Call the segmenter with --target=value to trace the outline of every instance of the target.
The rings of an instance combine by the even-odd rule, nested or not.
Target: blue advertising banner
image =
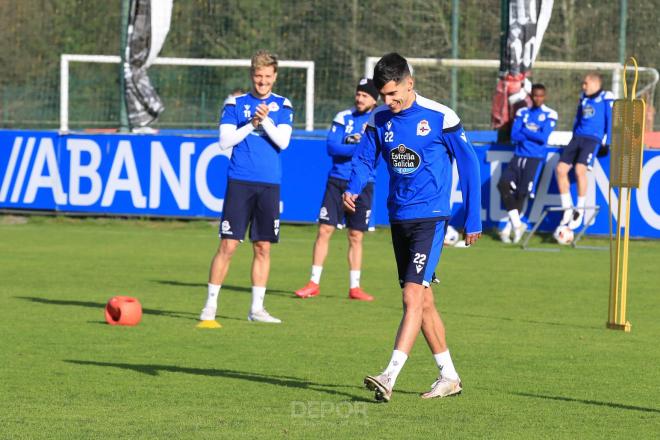
[[[137,135],[125,134],[99,135],[73,134],[61,135],[56,132],[0,130],[0,208],[121,215],[217,218],[222,211],[227,166],[232,150],[220,151],[217,138],[179,135]],[[323,138],[295,138],[282,154],[283,172],[281,211],[283,222],[314,222],[317,218],[330,165]],[[646,150],[644,156],[641,188],[633,191],[631,209],[631,236],[660,239],[660,151]],[[482,187],[482,219],[486,229],[496,226],[506,216],[496,186],[503,168],[512,156],[512,147],[495,145],[476,146],[481,165]],[[608,213],[607,204],[609,157],[597,160],[591,173],[587,205],[599,205],[601,210],[588,232],[594,234],[608,234]],[[536,199],[526,207],[526,217],[532,223],[539,220],[544,207],[560,205],[553,170],[558,159],[558,149],[549,148],[543,172],[538,185]],[[386,198],[388,181],[387,172],[381,162],[377,178],[374,211],[377,224],[387,224]],[[452,199],[454,214],[452,224],[460,228],[462,198],[455,169]],[[552,230],[558,222],[558,213],[544,220],[541,230]],[[612,195],[615,204],[617,194]]]

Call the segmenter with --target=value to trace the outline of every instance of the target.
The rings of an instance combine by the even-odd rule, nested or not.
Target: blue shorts
[[[541,165],[544,159],[531,157],[524,157],[515,155],[504,170],[500,178],[500,182],[505,183],[512,193],[522,197],[530,196],[530,198],[534,198],[535,190],[535,186],[541,171]]]
[[[567,146],[563,148],[559,161],[572,165],[579,163],[584,165],[591,169],[595,155],[600,144],[598,140],[591,138],[579,136],[573,136],[571,140]]]
[[[356,201],[356,209],[355,213],[348,213],[344,210],[343,203],[343,194],[346,190],[348,185],[348,181],[331,177],[327,181],[326,189],[322,205],[319,214],[319,223],[333,226],[340,227],[345,223],[348,228],[364,232],[368,230],[370,217],[372,209],[373,191],[373,183],[368,183],[360,194]]]
[[[398,270],[399,282],[402,288],[406,282],[410,282],[423,285],[428,287],[433,279],[435,269],[440,259],[444,238],[448,223],[448,220],[431,220],[415,222],[391,224],[392,241]]]
[[[248,225],[250,223],[250,241],[268,241],[276,244],[279,240],[280,218],[280,186],[275,184],[266,184],[228,180],[219,234],[223,238],[234,239],[243,241]]]

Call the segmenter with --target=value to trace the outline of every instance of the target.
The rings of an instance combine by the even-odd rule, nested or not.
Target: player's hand
[[[260,103],[257,107],[255,111],[255,117],[256,117],[263,121],[263,120],[267,118],[270,110],[268,106],[264,103]]]
[[[356,134],[349,135],[345,137],[344,142],[344,143],[351,144],[356,144],[360,142],[361,138],[361,134],[359,133],[354,133]]]
[[[480,238],[482,234],[483,233],[479,232],[478,233],[466,234],[465,238],[465,242],[467,246],[469,246],[476,243],[479,238]]]
[[[606,144],[600,146],[597,153],[597,157],[604,157],[608,155],[609,154],[610,146],[611,145]]]
[[[343,196],[343,200],[344,210],[351,213],[355,213],[356,209],[356,205],[355,202],[358,197],[358,195],[356,194],[352,194],[348,192],[344,192],[342,198]]]

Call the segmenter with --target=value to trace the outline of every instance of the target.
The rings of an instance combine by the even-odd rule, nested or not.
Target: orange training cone
[[[136,298],[124,296],[115,296],[110,299],[107,304],[105,310],[105,318],[107,323],[111,325],[116,325],[135,326],[140,322],[142,314],[142,308],[140,303]]]

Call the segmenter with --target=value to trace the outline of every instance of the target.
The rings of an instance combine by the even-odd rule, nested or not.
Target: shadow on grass
[[[456,315],[471,318],[479,318],[522,323],[547,325],[552,326],[566,327],[588,329],[599,329],[602,327],[564,323],[560,322],[542,321],[519,318],[513,318],[501,316],[496,316],[476,314],[471,313],[451,312],[444,312],[451,315]]]
[[[655,413],[660,413],[660,409],[643,407],[623,404],[612,402],[608,402],[584,399],[580,399],[568,397],[536,394],[519,392],[513,392],[512,395],[535,398],[553,400],[559,401],[580,403],[588,405],[601,406],[627,410]]]
[[[196,283],[184,282],[173,280],[151,280],[154,282],[160,284],[181,287],[188,287],[201,288],[206,289],[208,284],[204,283]],[[232,285],[226,284],[222,284],[222,290],[226,290],[236,292],[240,292],[251,293],[252,291],[251,287],[239,286]],[[293,291],[289,291],[276,289],[267,288],[267,294],[280,295],[280,296],[295,297]]]
[[[17,298],[43,304],[63,306],[72,306],[93,308],[102,310],[106,307],[105,303],[94,302],[90,301],[66,300],[60,300],[37,297],[32,297],[18,296]],[[193,320],[198,321],[197,313],[172,311],[146,308],[142,308],[143,314],[151,315]]]
[[[348,398],[352,401],[373,402],[373,400],[347,392],[337,390],[337,388],[361,388],[356,386],[318,383],[290,376],[270,375],[225,369],[205,368],[197,368],[183,367],[168,365],[134,364],[88,361],[77,360],[64,360],[65,362],[78,365],[106,367],[117,368],[141,373],[153,376],[158,376],[160,372],[180,373],[212,377],[219,377],[243,380],[247,381],[291,388],[291,387],[325,393],[333,395],[342,396]]]

